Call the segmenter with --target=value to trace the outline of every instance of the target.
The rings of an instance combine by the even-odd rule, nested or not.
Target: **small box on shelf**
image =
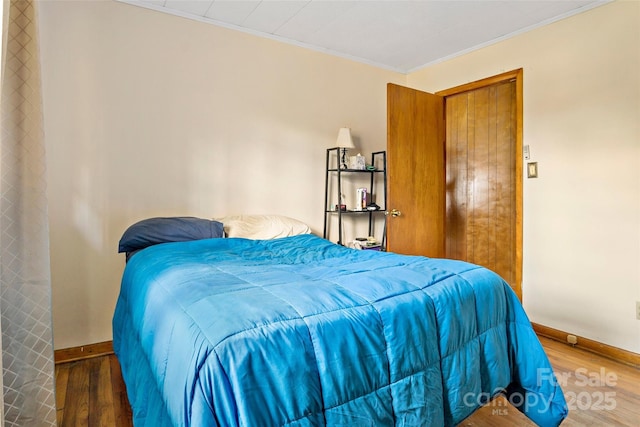
[[[349,169],[356,170],[365,170],[366,168],[365,157],[358,153],[359,154],[355,156],[351,156],[349,159]]]
[[[381,245],[375,238],[371,236],[367,238],[361,237],[357,237],[353,243],[353,247],[357,249],[366,250],[374,250],[381,251]]]
[[[373,245],[366,245],[361,248],[363,250],[368,250],[381,251],[382,249],[380,244],[377,244]]]

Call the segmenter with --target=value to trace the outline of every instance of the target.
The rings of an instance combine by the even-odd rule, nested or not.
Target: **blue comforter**
[[[542,426],[557,426],[568,413],[562,391],[551,375],[551,366],[515,295],[501,278],[484,268],[463,262],[348,249],[309,234],[269,241],[226,238],[162,244],[150,247],[132,256],[126,267],[113,321],[115,351],[120,361],[136,426],[427,426],[456,425],[495,395],[502,393],[533,421]]]

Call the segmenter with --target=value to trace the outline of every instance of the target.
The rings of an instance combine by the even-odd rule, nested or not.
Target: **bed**
[[[154,242],[147,247],[129,251],[113,320],[113,345],[123,373],[135,426],[455,426],[500,393],[539,426],[556,426],[568,415],[562,390],[553,378],[548,360],[516,296],[499,276],[484,268],[464,262],[350,249],[305,232],[274,239],[251,239],[217,235],[219,227],[211,233],[217,236],[190,240],[189,232],[168,243]]]

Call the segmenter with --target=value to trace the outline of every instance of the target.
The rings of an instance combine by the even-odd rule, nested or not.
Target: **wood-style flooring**
[[[619,426],[640,427],[640,370],[546,338],[540,337],[541,341],[553,366],[555,374],[561,384],[570,409],[569,417],[563,422],[562,426]],[[117,427],[132,427],[131,413],[121,375],[119,363],[114,355],[109,355],[56,365],[56,388],[58,426]],[[498,398],[476,412],[459,426],[485,426],[489,427],[518,426],[531,426],[535,425],[504,399]]]

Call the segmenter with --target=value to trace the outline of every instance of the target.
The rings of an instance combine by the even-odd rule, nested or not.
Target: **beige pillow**
[[[310,234],[311,230],[308,225],[295,219],[280,215],[232,215],[217,219],[217,221],[222,222],[226,237],[237,237],[260,240],[272,239],[304,234]]]

